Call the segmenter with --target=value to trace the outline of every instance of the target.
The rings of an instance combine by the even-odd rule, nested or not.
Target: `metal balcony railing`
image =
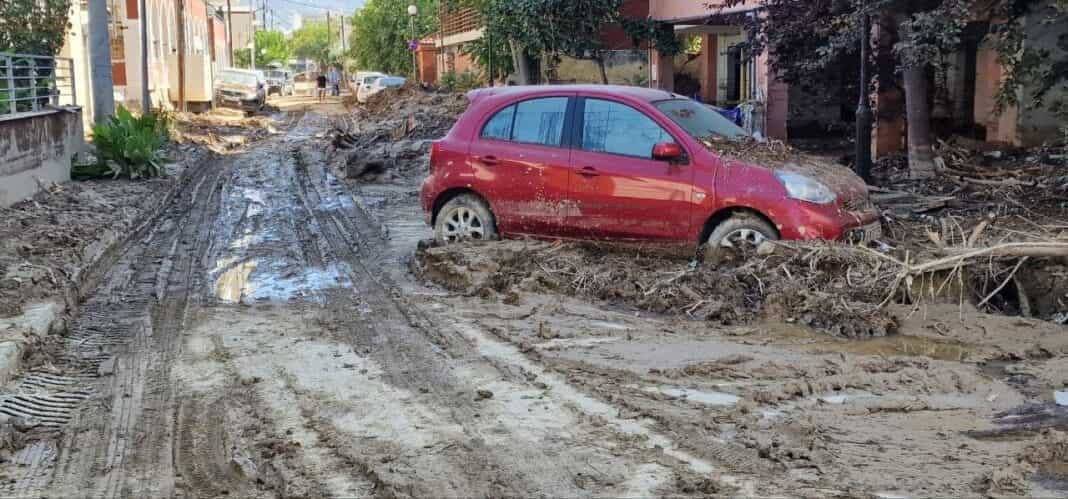
[[[0,119],[23,113],[39,111],[49,106],[70,105],[77,105],[73,59],[35,55],[6,53],[0,52]]]

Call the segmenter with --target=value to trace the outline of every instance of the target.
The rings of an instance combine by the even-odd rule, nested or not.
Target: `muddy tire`
[[[439,211],[434,226],[435,238],[439,244],[448,244],[467,240],[484,241],[493,241],[499,238],[494,215],[485,201],[476,195],[470,194],[462,194],[448,201]]]
[[[712,255],[724,248],[735,248],[742,244],[755,248],[766,241],[779,240],[779,234],[768,222],[753,214],[744,213],[731,216],[716,226],[703,245],[705,255]]]

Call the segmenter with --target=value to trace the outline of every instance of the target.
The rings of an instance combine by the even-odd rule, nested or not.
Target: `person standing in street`
[[[320,74],[317,78],[317,90],[318,98],[319,102],[322,102],[324,98],[326,92],[327,78],[324,74]]]
[[[331,88],[331,96],[340,96],[340,73],[336,66],[331,66],[329,74],[329,81]]]

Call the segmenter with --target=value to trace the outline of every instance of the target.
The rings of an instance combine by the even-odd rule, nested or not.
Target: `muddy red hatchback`
[[[862,180],[843,167],[795,161],[773,164],[728,158],[725,145],[745,137],[745,131],[702,104],[664,91],[633,87],[601,86],[542,86],[476,90],[467,95],[471,104],[445,138],[433,143],[430,174],[422,186],[422,206],[439,242],[527,235],[539,237],[705,243],[718,247],[776,239],[824,239],[831,240],[871,238],[879,231],[878,217]]]

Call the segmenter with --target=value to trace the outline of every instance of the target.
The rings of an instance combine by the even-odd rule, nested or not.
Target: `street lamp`
[[[410,19],[411,40],[414,42],[416,40],[415,27],[415,19],[418,14],[418,7],[411,3],[407,8],[407,13]],[[417,82],[419,79],[418,74],[417,51],[412,48],[413,74]]]

